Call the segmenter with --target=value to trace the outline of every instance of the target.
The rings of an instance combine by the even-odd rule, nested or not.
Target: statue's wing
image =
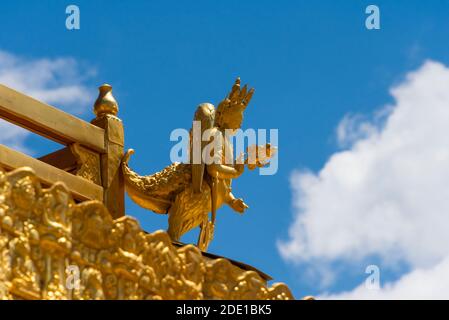
[[[194,116],[194,124],[190,134],[190,156],[192,172],[192,184],[194,192],[198,193],[201,192],[202,185],[205,169],[204,159],[202,157],[202,151],[209,142],[207,141],[202,141],[203,132],[214,127],[215,109],[213,105],[208,103],[202,103],[197,109]],[[199,124],[201,128],[198,128]]]

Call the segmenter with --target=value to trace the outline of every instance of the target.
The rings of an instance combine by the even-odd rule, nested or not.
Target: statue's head
[[[215,121],[216,125],[222,128],[227,129],[231,129],[236,130],[240,128],[242,124],[243,118],[243,113],[247,106],[254,92],[254,89],[247,90],[247,84],[240,90],[240,78],[237,78],[233,87],[230,94],[218,105],[216,113]]]

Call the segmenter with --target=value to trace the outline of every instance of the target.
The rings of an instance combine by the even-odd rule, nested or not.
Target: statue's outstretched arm
[[[209,164],[211,165],[207,165],[207,171],[210,176],[219,178],[220,179],[233,179],[237,178],[243,173],[244,169],[244,164],[236,164],[233,166],[226,165],[220,164]]]

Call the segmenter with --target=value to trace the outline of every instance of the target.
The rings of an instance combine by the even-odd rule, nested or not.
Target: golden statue
[[[238,178],[244,171],[245,164],[250,170],[266,165],[274,153],[274,149],[268,144],[264,146],[249,146],[246,156],[241,154],[235,162],[230,136],[240,129],[243,118],[243,113],[251,99],[255,89],[247,90],[247,85],[240,87],[240,81],[238,77],[228,96],[218,105],[217,110],[211,103],[203,103],[198,106],[194,116],[194,123],[200,124],[200,132],[196,135],[194,127],[190,132],[190,155],[193,159],[193,163],[174,163],[157,173],[147,176],[140,176],[128,167],[129,156],[135,151],[131,149],[125,154],[122,165],[126,190],[131,199],[142,207],[161,214],[168,214],[169,227],[167,231],[172,240],[177,241],[185,233],[199,226],[201,229],[198,241],[198,247],[205,252],[213,236],[216,212],[223,204],[227,204],[238,213],[243,213],[248,207],[243,200],[234,196],[231,189],[232,179]],[[209,221],[209,211],[212,215]],[[209,138],[204,140],[205,135]],[[260,152],[262,148],[264,153]]]
[[[231,192],[231,180],[242,174],[244,165],[250,170],[263,166],[275,148],[250,146],[240,164],[226,161],[226,147],[232,142],[222,135],[223,131],[240,127],[243,111],[248,104],[252,94],[237,81],[228,97],[215,109],[211,104],[202,104],[193,117],[202,124],[201,134],[208,133],[224,145],[209,149],[202,137],[198,139],[195,122],[190,138],[193,157],[198,156],[196,149],[211,155],[214,162],[203,161],[202,157],[193,164],[172,164],[160,172],[148,177],[141,177],[128,168],[127,163],[131,150],[125,156],[123,122],[117,117],[118,105],[113,96],[111,86],[102,84],[94,109],[96,118],[89,123],[0,84],[0,116],[27,129],[64,144],[67,146],[36,159],[0,144],[0,300],[9,299],[72,299],[79,300],[102,299],[185,299],[250,299],[295,299],[284,283],[266,284],[272,278],[253,267],[221,257],[204,254],[194,244],[178,245],[172,241],[196,226],[201,226],[200,248],[205,249],[212,237],[216,210],[225,202],[241,213],[247,207],[241,199],[235,199]],[[169,213],[169,234],[161,230],[149,233],[141,229],[137,220],[125,214],[124,201],[124,179],[131,198],[144,207],[159,213]],[[253,156],[259,150],[267,151],[264,155]],[[208,221],[208,212],[212,212],[212,220]]]

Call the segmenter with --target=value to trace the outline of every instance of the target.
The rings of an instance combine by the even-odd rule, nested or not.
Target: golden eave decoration
[[[204,256],[193,244],[175,248],[166,232],[160,231],[149,234],[141,229],[137,220],[129,216],[113,219],[104,205],[98,201],[87,201],[76,204],[64,183],[57,183],[47,189],[43,188],[31,168],[21,168],[7,173],[0,171],[0,299],[294,299],[291,293],[285,284],[278,284],[268,287],[265,280],[254,271],[243,270],[224,258],[211,259]],[[79,280],[73,277],[71,266],[79,267]],[[70,286],[70,281],[76,281]]]
[[[223,163],[211,168],[202,163],[190,166],[171,165],[160,172],[146,177],[140,176],[128,167],[129,152],[124,153],[124,126],[118,115],[118,104],[113,96],[111,85],[102,85],[94,107],[95,118],[89,123],[0,84],[0,117],[65,146],[61,149],[36,159],[0,144],[0,299],[290,299],[294,299],[286,284],[279,283],[268,286],[266,276],[252,267],[204,252],[212,238],[216,210],[225,203],[242,213],[246,208],[245,202],[234,197],[227,186],[242,173],[245,165],[251,170],[259,165],[245,163],[227,168]],[[239,78],[226,98],[216,109],[210,104],[201,104],[193,117],[215,130],[240,126],[242,112],[248,104],[254,91],[241,88]],[[141,229],[137,220],[125,214],[124,200],[125,185],[131,198],[140,205],[156,212],[169,214],[169,230],[148,233]],[[202,230],[198,245],[184,245],[176,242],[183,233],[198,225]],[[181,181],[176,193],[166,196],[174,186],[161,183],[159,177],[167,175],[173,183]],[[194,206],[201,215],[185,215]],[[186,227],[182,225],[187,221],[195,221]]]

